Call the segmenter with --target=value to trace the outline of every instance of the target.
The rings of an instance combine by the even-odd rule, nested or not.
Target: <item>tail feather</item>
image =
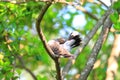
[[[72,48],[76,47],[80,45],[82,40],[80,37],[80,34],[77,32],[75,31],[71,33],[68,39],[69,40],[73,40],[71,39],[76,40],[74,42],[71,46]]]

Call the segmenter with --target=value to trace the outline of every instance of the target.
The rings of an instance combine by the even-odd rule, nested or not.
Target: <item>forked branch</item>
[[[44,5],[36,21],[36,27],[39,37],[41,40],[49,56],[54,60],[56,68],[57,76],[57,80],[62,80],[61,73],[60,64],[59,63],[59,59],[57,56],[56,58],[53,52],[48,45],[45,37],[40,26],[40,24],[44,15],[45,15],[45,13],[52,3],[53,2],[50,2],[46,3],[45,7]]]

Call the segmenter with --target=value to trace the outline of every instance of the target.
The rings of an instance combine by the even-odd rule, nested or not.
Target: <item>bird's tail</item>
[[[72,44],[71,45],[72,48],[79,46],[81,44],[82,40],[80,37],[80,34],[77,32],[75,31],[71,33],[68,39],[69,40],[74,40],[74,43]]]

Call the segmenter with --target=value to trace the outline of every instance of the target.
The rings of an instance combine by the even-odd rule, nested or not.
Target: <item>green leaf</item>
[[[117,22],[119,18],[119,16],[117,12],[114,12],[114,13],[110,15],[110,18],[111,20],[114,24],[117,23]]]
[[[118,0],[118,1],[114,3],[113,8],[116,9],[120,9],[120,1]]]
[[[120,22],[116,22],[118,23],[114,24],[114,27],[116,30],[120,30]]]
[[[40,80],[48,80],[47,77],[46,77],[42,75],[41,76],[37,76],[37,79]]]
[[[11,80],[11,79],[13,76],[14,75],[13,72],[8,72],[5,78],[7,79],[5,80]]]

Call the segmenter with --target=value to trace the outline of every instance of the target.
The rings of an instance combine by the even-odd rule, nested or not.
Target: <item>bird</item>
[[[69,36],[67,39],[63,38],[59,38],[51,40],[48,41],[48,44],[52,51],[54,52],[55,56],[60,57],[69,58],[74,59],[75,58],[70,52],[72,49],[80,45],[82,41],[82,38],[81,40],[79,32],[75,31],[73,31]]]

